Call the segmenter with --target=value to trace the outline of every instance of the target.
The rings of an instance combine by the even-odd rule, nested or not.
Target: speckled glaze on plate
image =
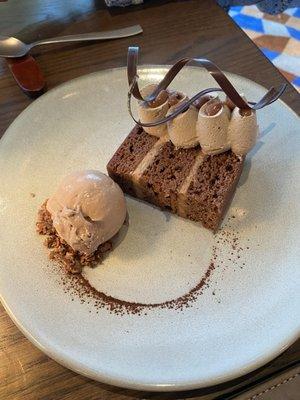
[[[73,170],[92,168],[105,171],[105,165],[133,125],[126,108],[127,85],[125,69],[120,68],[88,75],[58,87],[39,98],[14,121],[0,142],[0,298],[14,322],[33,343],[55,360],[76,372],[107,383],[136,389],[155,390],[182,390],[213,385],[249,372],[275,357],[297,339],[300,330],[299,267],[299,152],[299,119],[281,100],[258,112],[258,118],[262,133],[259,143],[249,156],[228,216],[234,216],[229,225],[227,220],[222,230],[238,236],[242,249],[240,262],[230,263],[230,249],[221,240],[219,262],[224,264],[214,270],[208,287],[192,306],[181,311],[169,309],[150,310],[147,314],[119,316],[104,309],[96,311],[93,304],[81,304],[80,299],[65,293],[47,258],[47,253],[35,231],[36,212],[39,206],[52,192],[61,178]],[[117,247],[97,269],[85,271],[86,276],[99,290],[125,300],[141,302],[160,302],[181,296],[197,284],[205,272],[218,238],[201,226],[161,211],[127,196],[127,204],[130,217],[128,230]],[[183,70],[172,85],[190,95],[202,88],[215,85],[203,69],[189,67]],[[229,75],[236,87],[253,101],[259,99],[265,91],[262,87],[239,76]],[[140,77],[144,82],[159,81],[166,72],[166,67],[147,66],[140,68]]]

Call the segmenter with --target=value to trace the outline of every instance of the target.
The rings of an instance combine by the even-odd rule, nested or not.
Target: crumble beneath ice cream
[[[45,235],[46,237],[44,243],[47,248],[50,249],[49,258],[52,260],[56,261],[65,268],[67,272],[74,274],[81,273],[83,266],[93,267],[102,262],[105,255],[112,250],[112,244],[110,240],[103,243],[91,254],[87,255],[74,250],[58,235],[53,225],[51,216],[46,207],[47,200],[41,207],[38,213],[38,217],[36,225],[37,232],[41,235]]]

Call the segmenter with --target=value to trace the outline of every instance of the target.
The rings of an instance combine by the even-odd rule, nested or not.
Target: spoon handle
[[[128,27],[114,30],[99,32],[95,32],[75,35],[71,35],[52,38],[42,40],[34,42],[30,46],[31,48],[39,45],[60,43],[75,42],[85,41],[102,40],[116,39],[136,35],[142,33],[143,31],[140,25],[135,25]]]
[[[43,75],[41,70],[38,65],[35,59],[31,55],[27,55],[23,57],[13,58],[7,58],[6,60],[8,64],[10,70],[16,82],[26,95],[32,98],[36,98],[44,92],[46,88],[46,82]]]

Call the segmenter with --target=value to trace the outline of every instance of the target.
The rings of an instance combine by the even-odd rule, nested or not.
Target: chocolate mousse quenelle
[[[150,84],[141,89],[140,94],[145,99],[139,100],[138,107],[139,119],[138,124],[144,128],[145,132],[158,137],[167,135],[176,148],[185,148],[194,147],[200,144],[202,151],[207,154],[217,154],[225,152],[230,149],[239,156],[245,156],[254,146],[258,136],[258,127],[256,115],[256,107],[251,107],[244,96],[237,93],[234,88],[229,86],[221,87],[228,94],[223,102],[217,95],[203,95],[192,101],[183,93],[165,88],[159,89],[161,85]],[[241,107],[237,106],[231,98],[234,92]],[[205,90],[213,93],[221,89],[212,89]],[[151,102],[146,99],[150,97],[156,96]],[[264,106],[270,103],[268,102],[262,105]],[[226,76],[222,74],[222,78]],[[179,113],[174,113],[179,110]]]
[[[119,186],[108,176],[98,171],[92,170],[85,170],[72,173],[64,178],[53,195],[44,204],[39,212],[37,226],[38,233],[47,235],[46,245],[51,249],[51,257],[63,264],[69,272],[79,273],[84,265],[92,266],[101,260],[104,254],[111,249],[112,245],[110,239],[119,231],[123,224],[126,216],[126,205],[124,195]]]
[[[136,125],[114,155],[107,166],[108,173],[121,187],[125,192],[189,219],[202,222],[204,226],[214,231],[218,229],[234,194],[236,186],[242,171],[246,155],[255,145],[258,135],[257,110],[269,105],[280,97],[285,89],[285,84],[277,90],[272,88],[257,102],[250,102],[248,98],[238,92],[219,68],[209,60],[184,58],[174,64],[160,83],[148,85],[140,89],[138,83],[137,64],[139,48],[131,46],[128,50],[128,62],[127,69],[129,86],[128,99],[128,110]],[[206,88],[189,99],[186,94],[169,88],[170,84],[183,67],[191,62],[205,68],[220,86],[213,88]],[[131,100],[133,96],[138,102],[138,111],[139,119],[134,118],[131,108]]]

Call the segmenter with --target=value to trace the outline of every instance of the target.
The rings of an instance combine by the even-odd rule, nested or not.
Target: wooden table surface
[[[4,35],[13,35],[28,42],[51,36],[117,28],[139,23],[144,28],[144,34],[133,38],[97,43],[53,46],[35,49],[34,54],[45,75],[49,89],[70,79],[101,69],[124,66],[126,62],[126,51],[129,44],[137,44],[142,47],[141,63],[169,64],[183,56],[204,56],[216,62],[222,69],[242,75],[268,87],[286,82],[284,78],[251,41],[213,0],[164,1],[148,1],[143,5],[122,9],[108,9],[102,0],[10,0],[0,4],[0,32]],[[112,387],[92,381],[68,370],[50,359],[31,344],[13,324],[0,304],[0,399],[11,400],[60,400],[69,399],[76,400],[154,398],[168,399],[192,397],[199,398],[205,393],[216,392],[216,388],[174,394],[144,393]],[[0,61],[0,137],[15,118],[32,101],[20,91],[9,72],[4,61]],[[300,340],[284,353],[266,366],[247,376],[218,388],[223,389],[234,385],[252,381],[300,360]],[[283,98],[296,112],[300,113],[299,95],[290,84]]]

